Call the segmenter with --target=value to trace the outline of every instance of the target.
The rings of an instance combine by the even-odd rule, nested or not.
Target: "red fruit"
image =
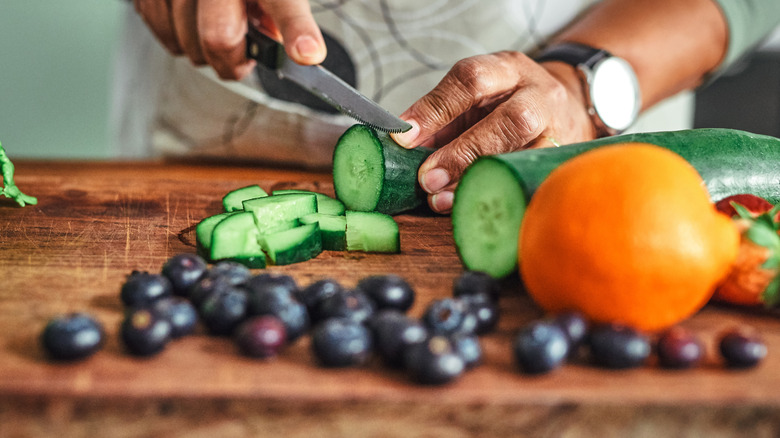
[[[755,216],[759,215],[772,209],[773,205],[764,198],[751,194],[735,194],[722,199],[716,202],[715,206],[717,210],[729,216],[734,217],[738,215],[735,209],[731,204],[733,202],[743,206]]]

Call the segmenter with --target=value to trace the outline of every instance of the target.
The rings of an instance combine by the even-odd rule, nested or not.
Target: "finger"
[[[485,107],[505,98],[517,88],[523,66],[531,62],[528,58],[521,54],[512,52],[503,52],[494,54],[476,56],[459,61],[453,67],[435,88],[412,105],[401,117],[412,125],[412,129],[404,133],[392,135],[396,142],[405,147],[414,147],[431,137],[473,108]]]
[[[451,192],[467,167],[480,156],[503,153],[524,148],[531,144],[535,144],[545,131],[546,125],[546,117],[540,106],[536,104],[540,98],[530,91],[520,92],[499,106],[485,118],[447,145],[434,152],[419,168],[418,179],[422,188],[429,194],[429,204],[434,211],[445,212],[451,209],[452,199]]]
[[[206,65],[206,60],[201,49],[197,19],[197,0],[171,0],[171,8],[175,32],[184,53],[195,66]]]
[[[270,16],[281,34],[286,52],[295,62],[306,65],[317,64],[321,63],[326,57],[326,48],[321,32],[312,15],[308,0],[258,0],[260,6],[264,13]]]
[[[134,5],[136,10],[155,36],[166,49],[173,55],[181,55],[183,52],[175,32],[170,7],[170,1],[150,0],[134,0]]]
[[[245,37],[247,30],[247,12],[244,0],[198,0],[197,21],[197,27],[199,31],[199,44],[204,58],[223,79],[240,79],[247,75],[255,65],[254,61],[248,60],[245,55],[246,45]]]

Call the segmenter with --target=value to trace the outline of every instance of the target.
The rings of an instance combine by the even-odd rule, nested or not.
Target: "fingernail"
[[[449,191],[443,191],[434,195],[433,195],[431,199],[432,209],[437,212],[442,213],[450,211],[452,208],[454,196],[453,192]]]
[[[420,131],[419,125],[413,120],[406,120],[411,126],[411,128],[405,132],[391,134],[391,137],[401,146],[405,148],[412,148],[417,146],[415,143]]]
[[[297,39],[294,46],[295,50],[300,57],[309,60],[314,60],[320,57],[321,53],[320,46],[314,38],[305,34]]]
[[[450,180],[448,172],[440,168],[435,168],[426,172],[422,175],[420,183],[423,189],[428,193],[434,194],[442,189],[449,184]]]

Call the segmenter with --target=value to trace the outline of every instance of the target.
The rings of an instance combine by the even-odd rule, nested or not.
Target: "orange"
[[[519,239],[519,268],[525,288],[538,305],[548,312],[578,310],[595,322],[615,322],[630,325],[640,330],[655,331],[669,327],[693,315],[707,303],[717,285],[726,275],[737,254],[740,234],[729,217],[717,212],[697,171],[680,156],[659,146],[637,143],[624,143],[591,150],[566,161],[551,173],[532,197],[522,222]]]

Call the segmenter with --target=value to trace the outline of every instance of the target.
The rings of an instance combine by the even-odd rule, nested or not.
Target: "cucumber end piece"
[[[496,278],[505,277],[516,270],[518,261],[518,243],[519,229],[527,203],[527,198],[515,172],[499,160],[488,158],[478,160],[467,169],[457,187],[451,215],[453,228],[453,236],[460,259],[467,269],[485,272]]]
[[[374,130],[366,125],[352,125],[339,139],[335,148],[333,158],[333,172],[334,188],[337,198],[342,201],[348,210],[361,211],[374,211],[380,199],[384,177],[384,162],[383,147]]]

